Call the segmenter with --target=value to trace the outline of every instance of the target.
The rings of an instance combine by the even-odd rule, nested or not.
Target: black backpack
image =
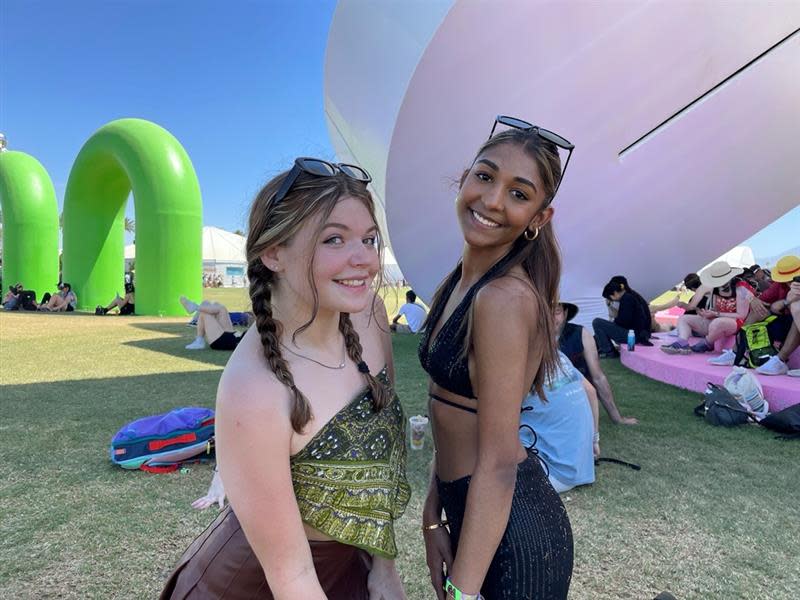
[[[705,419],[707,423],[716,426],[732,427],[746,423],[751,419],[750,414],[724,387],[709,382],[704,397],[704,401],[694,409],[694,414]]]
[[[777,412],[771,413],[761,420],[760,424],[767,428],[785,435],[777,436],[780,439],[800,439],[800,403],[789,407]]]

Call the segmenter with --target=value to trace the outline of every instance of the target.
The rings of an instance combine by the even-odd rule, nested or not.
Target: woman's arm
[[[594,458],[599,458],[600,454],[599,443],[599,415],[598,398],[596,390],[588,381],[584,376],[582,382],[593,417],[593,452]]]
[[[537,312],[536,302],[527,284],[511,277],[489,283],[477,293],[474,303],[472,343],[476,369],[474,376],[480,408],[477,417],[477,459],[469,487],[459,545],[450,576],[453,584],[464,593],[477,594],[507,526],[516,482],[517,466],[523,453],[519,437],[520,406],[531,384],[528,373],[529,347],[533,332],[538,330],[535,316]]]
[[[216,431],[218,462],[229,498],[251,546],[263,569],[276,600],[314,599],[326,600],[317,577],[293,489],[289,463],[292,430],[290,425],[288,390],[270,374],[254,375],[254,364],[241,363],[228,366],[221,379],[217,396]]]
[[[437,490],[434,465],[432,462],[429,488],[423,509],[422,520],[423,535],[426,551],[426,560],[430,575],[432,584],[436,593],[437,600],[445,600],[444,585],[445,579],[444,572],[451,573],[453,564],[452,547],[448,529],[443,524],[442,509]]]
[[[712,292],[712,288],[701,286],[696,290],[694,294],[691,298],[688,303],[678,302],[678,306],[687,310],[691,310],[696,309],[699,304],[703,298]]]

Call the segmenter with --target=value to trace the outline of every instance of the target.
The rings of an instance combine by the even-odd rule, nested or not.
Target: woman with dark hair
[[[237,598],[327,600],[405,599],[393,560],[397,553],[393,523],[403,511],[411,493],[405,478],[405,421],[399,401],[392,390],[394,375],[387,312],[371,286],[380,269],[380,237],[366,171],[351,165],[335,165],[316,159],[297,159],[292,170],[273,179],[260,191],[251,208],[246,250],[254,323],[237,346],[220,380],[217,398],[216,437],[219,472],[230,502],[210,527],[190,546],[162,592],[162,598]]]
[[[551,202],[563,177],[558,147],[571,151],[573,146],[560,136],[517,119],[499,117],[495,122],[512,128],[491,136],[480,148],[471,166],[462,174],[455,210],[464,240],[462,258],[435,293],[419,346],[420,363],[430,376],[429,405],[436,451],[431,483],[423,512],[423,529],[429,570],[437,598],[479,598],[481,593],[491,600],[566,599],[572,573],[573,543],[568,516],[534,451],[523,448],[518,435],[522,402],[531,389],[542,395],[543,384],[554,376],[558,362],[552,309],[557,305],[561,261],[553,227]]]
[[[602,295],[610,306],[614,303],[618,303],[613,321],[599,318],[593,320],[592,325],[600,357],[612,357],[618,355],[611,342],[614,341],[621,344],[627,341],[628,331],[633,330],[636,337],[636,343],[647,346],[653,345],[649,342],[652,324],[652,318],[648,304],[640,294],[629,287],[627,280],[621,276],[614,276],[603,289]]]

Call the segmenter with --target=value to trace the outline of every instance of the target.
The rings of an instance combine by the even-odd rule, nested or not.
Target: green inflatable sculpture
[[[45,168],[34,158],[26,153],[15,151],[0,152],[0,204],[3,214],[3,296],[9,286],[21,282],[25,289],[36,291],[38,300],[44,292],[53,292],[56,288],[59,273],[58,256],[58,210],[53,184]]]
[[[177,315],[186,314],[179,301],[180,294],[196,299],[202,296],[202,208],[199,184],[189,157],[178,141],[166,130],[148,121],[137,119],[121,119],[103,126],[82,147],[70,173],[65,194],[63,218],[63,280],[72,284],[77,295],[80,310],[93,310],[96,305],[105,305],[118,293],[122,293],[124,270],[124,221],[126,201],[132,190],[135,207],[136,241],[135,278],[137,315]]]

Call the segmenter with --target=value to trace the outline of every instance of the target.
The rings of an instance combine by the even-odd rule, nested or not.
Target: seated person
[[[9,290],[4,297],[2,303],[5,310],[10,311],[19,309],[20,301],[20,296],[23,290],[23,284],[19,282],[15,285],[9,286]]]
[[[578,313],[578,306],[571,303],[563,302],[557,306],[554,315],[560,351],[567,356],[572,364],[594,387],[600,400],[612,421],[616,424],[634,425],[638,423],[638,419],[631,417],[622,417],[615,403],[614,396],[607,378],[601,368],[597,349],[594,338],[590,332],[581,326],[570,322]]]
[[[750,303],[755,294],[751,286],[739,277],[744,271],[740,268],[734,268],[724,261],[717,261],[700,273],[701,283],[712,290],[707,309],[699,309],[697,314],[683,314],[678,321],[678,339],[671,344],[661,346],[661,350],[669,354],[688,354],[692,352],[701,353],[713,351],[715,342],[719,339],[735,335],[747,319],[750,309]],[[688,339],[694,332],[702,337],[701,341],[690,347]],[[712,359],[714,365],[722,356]]]
[[[774,314],[778,317],[767,325],[770,337],[773,342],[782,342],[778,354],[756,369],[758,373],[766,375],[780,375],[787,374],[789,370],[787,364],[789,357],[800,344],[800,282],[793,280],[800,277],[800,257],[789,255],[779,259],[772,278],[773,283],[759,298],[770,314]]]
[[[544,386],[547,402],[543,402],[536,393],[531,393],[523,400],[520,424],[520,441],[525,447],[535,448],[547,467],[549,479],[555,490],[561,494],[576,486],[593,483],[595,479],[594,460],[600,456],[599,441],[597,397],[592,387],[563,353],[559,352],[560,366],[555,379]]]
[[[135,290],[132,283],[125,283],[125,297],[121,298],[118,293],[116,296],[107,307],[97,306],[95,315],[96,314],[104,315],[115,308],[118,308],[119,314],[121,316],[135,314]]]
[[[754,264],[747,270],[751,273],[756,285],[755,287],[757,292],[763,292],[767,290],[775,280],[775,279],[768,270],[761,268],[759,264]]]
[[[417,296],[413,290],[406,291],[406,303],[401,306],[393,320],[390,326],[391,331],[397,333],[416,334],[420,329],[425,321],[426,315],[425,308],[421,305],[416,303]],[[405,315],[407,324],[399,324],[398,320]]]
[[[43,295],[42,302],[38,306],[38,311],[51,312],[71,312],[75,310],[77,305],[77,298],[69,283],[59,284],[59,292],[51,296],[47,294]]]
[[[648,304],[641,295],[629,287],[627,280],[621,276],[616,276],[605,286],[602,294],[609,305],[609,315],[615,314],[613,321],[599,318],[594,319],[592,324],[598,349],[601,357],[615,357],[619,355],[612,345],[612,340],[620,344],[627,342],[628,331],[633,330],[636,337],[636,343],[647,346],[653,345],[649,342],[651,330],[651,316]],[[618,310],[611,310],[618,301]]]
[[[665,303],[658,305],[650,304],[649,307],[651,313],[652,331],[656,332],[661,331],[669,331],[670,327],[667,325],[662,326],[656,321],[655,317],[656,313],[676,307],[684,309],[684,314],[696,314],[697,309],[705,308],[708,299],[707,295],[711,290],[702,286],[699,275],[695,273],[690,273],[683,279],[683,288],[694,293],[689,301],[685,302],[681,300],[681,293],[676,294],[676,296]],[[676,292],[679,289],[674,288]]]
[[[185,347],[189,350],[202,350],[208,345],[212,350],[234,350],[241,340],[242,332],[235,332],[228,310],[224,305],[214,302],[204,301],[200,304],[188,300],[185,296],[181,296],[180,301],[188,313],[197,313],[197,335],[195,340]]]

